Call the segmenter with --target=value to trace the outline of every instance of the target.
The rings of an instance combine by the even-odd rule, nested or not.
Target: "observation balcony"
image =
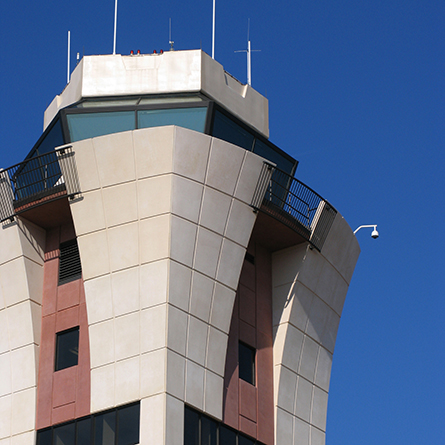
[[[80,188],[74,154],[72,147],[68,146],[37,156],[31,157],[20,163],[6,169],[0,170],[0,223],[13,222],[16,215],[23,213],[41,205],[66,197],[71,201],[80,195]]]
[[[320,252],[337,213],[336,209],[314,191],[297,179],[269,163],[265,162],[263,166],[251,204],[255,211],[260,211],[279,221],[294,231]],[[266,189],[265,195],[262,193]]]

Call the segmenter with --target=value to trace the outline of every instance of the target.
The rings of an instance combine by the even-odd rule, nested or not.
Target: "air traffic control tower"
[[[295,178],[296,160],[268,141],[268,101],[248,85],[242,85],[204,52],[197,50],[133,56],[85,56],[74,71],[70,82],[44,113],[44,132],[23,162],[0,171],[0,443],[4,445],[254,445],[324,445],[331,362],[343,304],[359,252],[358,242],[345,220],[330,203]]]

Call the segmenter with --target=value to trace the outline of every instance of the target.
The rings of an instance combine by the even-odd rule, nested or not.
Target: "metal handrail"
[[[13,221],[15,216],[20,209],[28,209],[41,203],[43,199],[48,200],[57,199],[63,196],[67,196],[71,199],[80,194],[80,188],[74,154],[70,145],[41,155],[29,158],[22,162],[6,169],[0,170],[0,223],[8,220]]]
[[[282,222],[298,233],[320,252],[337,212],[334,207],[313,190],[305,184],[269,163],[264,162],[251,205],[256,210],[262,211]]]

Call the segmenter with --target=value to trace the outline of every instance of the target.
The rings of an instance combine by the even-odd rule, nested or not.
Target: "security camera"
[[[363,225],[361,226],[360,226],[352,233],[356,234],[360,229],[365,228],[373,228],[371,235],[373,239],[377,239],[379,236],[379,234],[376,228],[378,226],[376,225]]]

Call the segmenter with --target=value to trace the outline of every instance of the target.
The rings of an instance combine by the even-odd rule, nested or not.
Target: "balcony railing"
[[[251,205],[254,209],[262,211],[285,224],[299,234],[318,250],[321,251],[337,212],[330,204],[314,191],[301,182],[270,164],[264,162]]]
[[[13,221],[16,214],[46,202],[66,196],[71,200],[80,194],[80,189],[74,155],[72,148],[68,146],[42,155],[30,158],[7,169],[0,170],[0,223],[7,221]]]

